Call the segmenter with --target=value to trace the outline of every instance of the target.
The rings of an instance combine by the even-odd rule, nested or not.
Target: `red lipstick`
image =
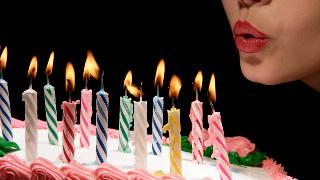
[[[233,30],[235,38],[235,42],[237,47],[239,51],[247,53],[256,53],[260,51],[266,46],[269,41],[269,38],[263,33],[258,30],[249,23],[250,22],[244,21],[237,21],[235,25],[234,26]]]

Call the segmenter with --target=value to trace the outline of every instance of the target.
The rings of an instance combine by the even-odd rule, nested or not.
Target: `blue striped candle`
[[[0,81],[0,113],[1,123],[1,127],[3,138],[7,141],[12,141],[13,137],[11,125],[12,121],[11,118],[10,105],[9,96],[8,85],[6,81],[1,78]]]
[[[13,137],[11,125],[12,121],[11,116],[10,103],[9,98],[8,83],[3,79],[2,72],[6,65],[7,59],[7,47],[5,47],[1,55],[0,60],[0,117],[1,121],[0,122],[2,133],[3,138],[7,141],[12,141]]]
[[[96,128],[96,136],[97,140],[96,141],[96,159],[97,163],[101,164],[102,163],[107,162],[108,151],[107,150],[107,143],[108,137],[107,133],[108,127],[108,118],[109,102],[109,98],[108,93],[105,92],[103,86],[103,75],[102,73],[101,80],[101,89],[100,91],[96,93]]]
[[[152,151],[154,155],[161,155],[162,149],[162,138],[163,116],[163,108],[164,104],[163,97],[155,96],[153,99],[153,107],[152,126]]]

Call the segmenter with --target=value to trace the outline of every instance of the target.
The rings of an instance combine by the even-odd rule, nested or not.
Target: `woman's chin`
[[[290,81],[290,80],[283,78],[279,77],[281,76],[276,74],[277,73],[271,73],[274,71],[260,70],[260,68],[254,67],[246,67],[246,65],[241,65],[241,70],[245,78],[253,82],[262,84],[267,85],[276,85],[282,83],[284,83]]]

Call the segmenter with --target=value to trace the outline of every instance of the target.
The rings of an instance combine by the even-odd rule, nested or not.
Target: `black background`
[[[73,99],[80,99],[80,90],[84,88],[82,73],[88,49],[92,50],[100,67],[105,73],[105,89],[110,95],[109,127],[118,129],[119,99],[124,93],[122,86],[124,78],[128,70],[132,70],[133,76],[133,83],[138,84],[143,81],[144,100],[148,100],[148,120],[151,125],[152,107],[152,97],[157,93],[153,85],[156,67],[160,59],[164,57],[166,64],[166,70],[164,82],[164,87],[160,89],[160,94],[165,97],[165,109],[169,109],[171,105],[168,95],[168,84],[172,75],[177,74],[182,80],[182,87],[177,105],[181,110],[182,135],[188,135],[191,129],[191,123],[188,116],[190,104],[195,98],[192,83],[198,70],[202,70],[204,77],[203,88],[199,99],[204,102],[204,125],[207,129],[207,116],[210,112],[207,93],[211,73],[215,73],[216,79],[217,95],[216,110],[221,112],[225,132],[225,136],[245,136],[255,143],[259,149],[284,165],[289,174],[295,177],[304,177],[313,173],[308,170],[305,174],[303,169],[314,161],[317,157],[312,143],[316,143],[316,123],[319,119],[319,94],[300,82],[294,82],[272,86],[266,86],[250,82],[244,78],[240,71],[238,54],[233,42],[231,30],[220,1],[196,1],[170,2],[165,1],[142,3],[107,2],[106,4],[86,3],[77,5],[55,4],[27,6],[23,4],[16,5],[11,8],[3,8],[0,32],[0,44],[9,48],[7,67],[4,73],[4,78],[9,84],[10,98],[13,118],[24,119],[24,104],[21,100],[21,93],[28,88],[27,70],[32,56],[37,55],[39,62],[37,78],[33,82],[33,87],[38,93],[38,115],[39,119],[45,120],[43,88],[46,82],[44,72],[51,51],[55,50],[55,59],[53,73],[50,79],[51,84],[56,87],[58,118],[61,119],[62,113],[60,105],[68,96],[64,89],[65,67],[68,61],[72,62],[76,71],[76,86]],[[89,86],[95,94],[100,88],[100,80],[89,80]],[[167,122],[166,112],[164,122]],[[96,124],[93,117],[91,122]],[[151,127],[147,130],[151,134]]]

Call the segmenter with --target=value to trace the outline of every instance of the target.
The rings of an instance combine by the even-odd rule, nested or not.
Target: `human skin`
[[[270,85],[284,83],[297,80],[301,80],[320,93],[320,0],[226,0],[222,0],[223,5],[234,35],[236,45],[239,51],[241,69],[244,75],[248,80],[259,83]],[[263,37],[258,37],[249,29],[246,35],[246,27],[239,28],[235,26],[238,22],[245,22],[264,35]],[[254,42],[264,41],[264,44]],[[251,46],[256,46],[253,50]]]

